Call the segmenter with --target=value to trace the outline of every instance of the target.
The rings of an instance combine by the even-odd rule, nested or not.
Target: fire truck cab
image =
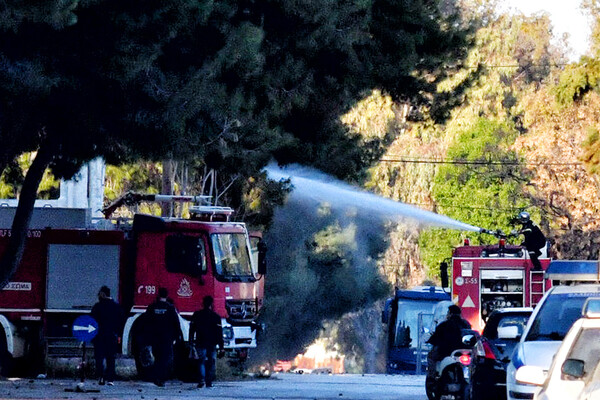
[[[474,329],[482,330],[489,315],[496,308],[535,306],[550,287],[552,282],[544,275],[551,261],[547,254],[547,246],[543,250],[540,259],[542,266],[542,271],[534,271],[533,264],[527,255],[527,251],[519,246],[506,245],[500,238],[500,243],[495,245],[483,245],[471,246],[468,241],[453,250],[452,261],[452,301],[461,307],[463,317],[469,321]]]

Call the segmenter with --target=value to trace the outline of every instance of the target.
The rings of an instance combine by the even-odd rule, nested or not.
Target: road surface
[[[117,381],[114,386],[99,386],[96,381],[86,381],[83,386],[84,392],[77,390],[78,380],[70,379],[61,380],[49,379],[24,379],[0,381],[0,399],[117,399],[140,400],[169,399],[210,399],[239,400],[243,399],[254,400],[333,400],[426,400],[424,388],[424,376],[378,375],[320,375],[287,373],[289,374],[276,374],[269,378],[251,379],[239,381],[217,381],[213,388],[196,389],[195,384],[176,381],[167,382],[164,388],[157,387],[151,383],[135,381]]]

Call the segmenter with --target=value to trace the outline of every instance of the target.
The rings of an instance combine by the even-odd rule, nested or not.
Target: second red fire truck
[[[190,219],[165,218],[137,213],[131,223],[115,223],[107,219],[93,223],[89,209],[43,208],[35,209],[22,261],[11,281],[0,293],[0,362],[4,372],[14,360],[40,361],[44,357],[61,357],[79,354],[79,344],[72,336],[73,322],[77,317],[90,312],[99,288],[104,284],[112,289],[113,295],[129,314],[122,334],[122,354],[139,360],[140,354],[137,321],[148,305],[156,299],[158,288],[165,287],[179,313],[184,339],[188,338],[189,316],[201,306],[203,296],[210,295],[215,298],[215,310],[222,318],[225,347],[231,354],[244,359],[249,348],[255,347],[257,330],[256,319],[262,306],[265,274],[264,249],[259,237],[251,237],[243,223],[229,221],[233,209],[198,205],[190,207]],[[8,242],[14,209],[0,206],[0,256]],[[197,201],[194,197],[131,195],[124,203],[136,201]]]
[[[517,307],[535,307],[552,283],[544,274],[551,261],[545,248],[540,259],[542,271],[535,271],[526,251],[523,247],[506,244],[506,236],[497,230],[496,235],[499,239],[499,243],[492,245],[480,245],[472,246],[467,239],[463,245],[454,249],[452,257],[452,301],[461,307],[463,317],[469,321],[473,328],[481,331],[489,314],[496,308]]]

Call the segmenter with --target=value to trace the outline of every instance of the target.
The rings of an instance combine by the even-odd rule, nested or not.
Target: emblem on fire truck
[[[183,278],[177,291],[177,295],[181,297],[191,297],[193,293],[191,289],[191,286],[189,281],[185,278]]]

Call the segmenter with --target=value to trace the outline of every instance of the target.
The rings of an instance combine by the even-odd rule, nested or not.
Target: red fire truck
[[[231,356],[245,357],[248,349],[256,346],[257,317],[262,305],[265,273],[264,248],[259,237],[251,237],[243,223],[229,221],[233,210],[225,207],[191,206],[189,219],[160,217],[136,214],[131,223],[106,219],[93,223],[89,209],[35,208],[22,261],[11,281],[0,293],[0,360],[5,368],[13,359],[72,356],[79,354],[80,344],[71,336],[74,318],[90,312],[99,288],[106,284],[129,315],[122,336],[122,354],[139,359],[137,319],[155,299],[159,287],[166,287],[179,313],[184,340],[188,338],[189,318],[194,311],[200,308],[203,296],[210,295],[215,299],[215,310],[222,317],[225,346]],[[120,204],[141,201],[199,201],[198,197],[129,195],[105,211],[108,215]],[[0,255],[8,242],[14,209],[0,206]]]
[[[454,249],[452,257],[452,301],[461,307],[464,318],[468,320],[474,329],[483,330],[486,319],[493,310],[497,308],[535,306],[550,287],[552,282],[545,277],[545,271],[551,262],[544,248],[540,260],[543,270],[534,272],[532,263],[525,249],[519,246],[506,245],[506,236],[497,230],[496,235],[499,239],[498,244],[471,246],[466,239],[463,245]]]

